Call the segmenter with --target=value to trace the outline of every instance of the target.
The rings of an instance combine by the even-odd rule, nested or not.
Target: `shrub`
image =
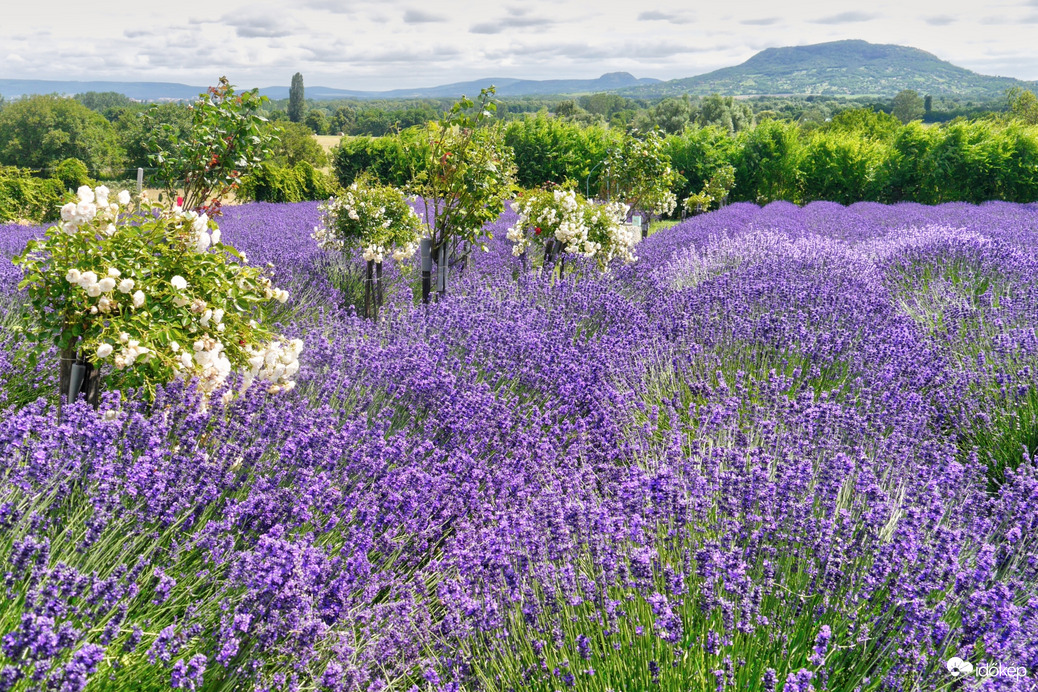
[[[86,164],[77,158],[67,158],[58,163],[55,169],[53,177],[60,181],[67,190],[75,190],[84,185],[88,185],[92,183]]]
[[[339,189],[338,185],[328,176],[318,171],[308,162],[302,161],[292,166],[285,166],[267,162],[260,165],[244,179],[238,192],[241,199],[278,203],[323,200],[333,196]]]
[[[61,181],[53,178],[37,178],[32,176],[28,170],[12,167],[0,167],[0,221],[19,221],[23,220],[38,223],[52,221],[58,219],[58,210],[68,192]]]

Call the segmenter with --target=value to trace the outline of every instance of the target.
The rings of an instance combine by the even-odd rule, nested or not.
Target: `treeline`
[[[665,148],[679,177],[674,191],[680,201],[699,191],[715,172],[728,164],[735,168],[735,184],[728,199],[764,203],[780,199],[801,203],[822,199],[848,204],[858,201],[939,203],[953,201],[979,202],[994,199],[1018,202],[1038,201],[1038,127],[1019,117],[1003,116],[928,125],[915,121],[906,124],[889,114],[863,109],[845,110],[819,126],[805,127],[795,122],[765,118],[754,126],[735,131],[716,124],[686,126],[682,132],[666,136]],[[514,151],[520,186],[531,187],[570,181],[591,194],[599,192],[602,162],[622,131],[597,124],[584,125],[542,113],[501,124],[505,141]],[[421,126],[390,136],[345,138],[333,156],[334,172],[344,186],[365,171],[380,181],[405,186],[417,170],[426,134]]]

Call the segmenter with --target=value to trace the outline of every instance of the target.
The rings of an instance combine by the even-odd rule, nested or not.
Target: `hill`
[[[465,95],[472,97],[477,96],[480,90],[492,84],[496,86],[498,97],[515,96],[589,93],[614,90],[619,88],[650,85],[661,81],[649,78],[637,78],[625,72],[604,74],[596,79],[550,80],[529,80],[510,78],[489,78],[432,87],[381,91],[357,91],[318,86],[306,86],[306,97],[313,100],[358,99],[455,98]],[[128,82],[98,81],[94,82],[0,79],[0,95],[9,98],[25,95],[57,93],[67,95],[89,92],[117,92],[139,101],[193,100],[207,88],[167,82]],[[260,93],[274,99],[287,99],[289,92],[289,86],[260,88]]]
[[[686,94],[759,95],[857,95],[892,96],[904,89],[915,89],[918,93],[986,99],[1002,96],[1007,89],[1017,86],[1034,88],[1036,83],[1007,78],[982,75],[940,59],[928,52],[905,46],[869,43],[861,40],[846,40],[803,46],[770,48],[758,53],[742,64],[696,76],[618,90],[625,95],[643,98]]]

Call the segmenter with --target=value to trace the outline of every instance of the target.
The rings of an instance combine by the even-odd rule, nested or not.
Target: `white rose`
[[[192,225],[192,229],[197,233],[201,233],[205,232],[208,228],[208,216],[204,213],[193,220]]]
[[[77,195],[80,201],[84,203],[92,203],[95,198],[94,192],[88,185],[83,185],[78,188]]]
[[[72,220],[76,216],[77,207],[76,203],[70,202],[61,207],[61,217],[63,221],[68,222]]]
[[[115,234],[116,230],[117,230],[114,224],[108,224],[104,230],[105,235],[110,237]]]
[[[97,357],[100,359],[106,358],[108,356],[113,352],[113,346],[107,343],[102,343],[97,349]]]
[[[169,345],[171,351],[175,353],[179,351],[180,347],[177,341],[171,341]]]
[[[121,276],[121,271],[115,268],[108,268],[107,275],[114,278],[117,278]]]
[[[128,294],[134,289],[135,283],[133,279],[127,278],[118,283],[118,289],[120,292]]]
[[[88,296],[92,297],[96,297],[100,296],[102,292],[99,283],[92,283],[87,285],[85,289]]]
[[[68,271],[65,277],[67,282],[75,284],[79,284],[81,279],[81,275],[78,270],[73,268]]]
[[[87,271],[80,274],[79,285],[84,288],[90,285],[98,282],[98,277],[96,273],[92,271]]]
[[[179,290],[184,290],[187,286],[187,282],[182,276],[176,275],[170,281],[171,285],[175,288]]]
[[[220,229],[218,228],[213,230],[211,236],[212,242],[215,244],[220,243],[221,233]],[[244,262],[244,257],[243,260]]]
[[[118,194],[117,199],[120,204],[124,206],[129,204],[131,198],[130,194],[127,190],[123,190]]]
[[[197,235],[195,248],[196,252],[201,253],[205,252],[211,246],[211,238],[208,233],[202,232]]]
[[[97,282],[100,287],[101,291],[106,293],[113,290],[116,286],[116,282],[114,278],[110,277],[106,277]]]
[[[193,363],[193,359],[191,354],[187,352],[181,353],[180,360],[184,367],[188,368],[192,367]]]
[[[76,215],[81,218],[88,221],[94,218],[96,214],[96,207],[93,203],[87,202],[80,202],[76,208]]]
[[[142,307],[145,302],[145,294],[141,290],[137,290],[132,297],[133,306],[136,308]]]

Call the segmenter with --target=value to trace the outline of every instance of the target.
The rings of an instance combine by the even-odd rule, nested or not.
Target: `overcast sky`
[[[177,0],[173,2],[86,3],[76,0],[22,0],[5,8],[0,30],[0,78],[141,81],[170,81],[202,86],[213,84],[221,74],[243,88],[288,85],[294,72],[302,72],[306,85],[371,90],[427,86],[491,77],[546,78],[593,78],[613,70],[662,79],[686,77],[744,61],[765,47],[806,44],[851,38],[916,47],[977,72],[1038,80],[1038,0],[889,0],[786,3],[775,0],[700,2],[665,0],[528,0],[498,4],[469,0],[275,0],[237,3],[220,0]]]

